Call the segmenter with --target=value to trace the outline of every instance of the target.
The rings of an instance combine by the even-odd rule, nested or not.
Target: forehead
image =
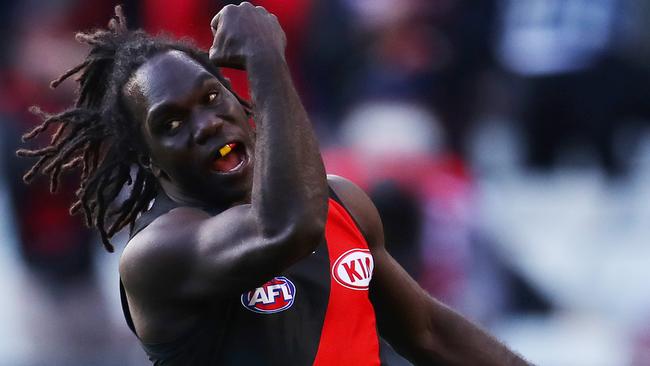
[[[128,106],[137,111],[143,107],[146,109],[151,106],[165,101],[181,99],[191,93],[196,86],[196,81],[210,74],[203,66],[182,51],[172,50],[156,55],[139,67],[125,85],[123,91]]]

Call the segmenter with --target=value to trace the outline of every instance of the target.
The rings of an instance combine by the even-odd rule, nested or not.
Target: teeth
[[[218,150],[222,158],[223,157],[230,153],[234,147],[236,145],[233,143],[232,143],[224,145],[224,146]]]

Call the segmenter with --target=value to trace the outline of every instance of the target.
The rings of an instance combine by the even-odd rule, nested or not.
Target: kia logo
[[[367,290],[371,280],[374,267],[374,263],[373,258],[368,249],[353,249],[344,253],[337,259],[332,267],[332,275],[339,284],[347,288],[355,290]]]

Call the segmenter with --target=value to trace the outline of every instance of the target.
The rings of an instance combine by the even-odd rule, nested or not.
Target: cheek
[[[166,149],[162,154],[161,165],[164,165],[165,169],[169,170],[169,173],[175,172],[178,174],[190,174],[196,170],[199,159],[198,157],[185,150]]]
[[[187,147],[183,139],[177,139],[161,140],[149,141],[149,148],[153,162],[168,173],[192,171],[198,161],[198,160]]]
[[[166,154],[157,166],[178,186],[187,188],[195,185],[197,182],[202,180],[202,173],[204,170],[199,164],[199,160],[190,155],[180,154]]]

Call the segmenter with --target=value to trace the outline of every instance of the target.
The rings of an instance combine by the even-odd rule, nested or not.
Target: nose
[[[201,121],[197,121],[197,126],[194,135],[194,139],[197,144],[202,145],[204,144],[221,129],[224,123],[222,119],[214,116],[204,116]]]

